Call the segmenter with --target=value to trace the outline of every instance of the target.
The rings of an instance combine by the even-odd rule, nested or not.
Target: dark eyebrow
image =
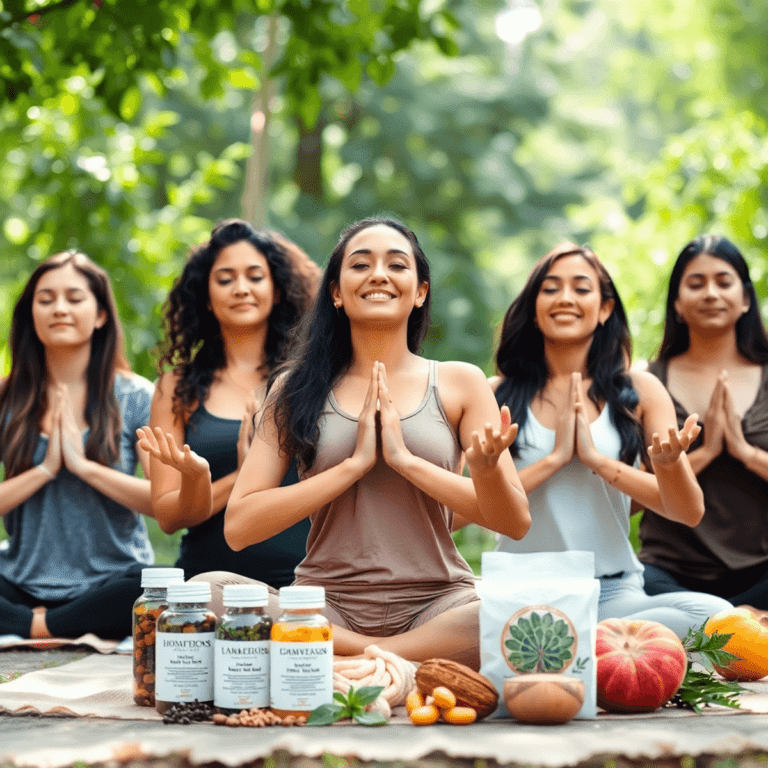
[[[359,248],[351,252],[347,258],[351,258],[353,256],[358,254],[367,255],[371,255],[372,253],[371,249],[365,248]],[[400,249],[392,248],[387,251],[387,255],[402,255],[408,257],[409,255],[408,253]]]
[[[220,267],[213,270],[215,273],[224,272],[231,273],[237,271],[233,268],[229,267]],[[265,270],[264,266],[260,264],[254,264],[246,267],[246,271],[257,270]]]
[[[64,289],[65,293],[74,293],[72,292],[86,293],[85,289],[76,286],[72,286]],[[34,293],[54,293],[54,290],[51,288],[38,288]]]
[[[723,270],[714,274],[715,277],[721,277],[725,276],[732,277],[737,276],[735,272],[730,271],[726,270]],[[706,278],[706,275],[703,273],[689,273],[686,277],[686,279],[692,278],[696,278],[701,279]]]
[[[587,275],[577,275],[572,279],[577,280],[586,280],[590,282],[593,282],[592,278]],[[562,277],[555,275],[548,275],[543,278],[543,280],[547,280],[562,281]]]

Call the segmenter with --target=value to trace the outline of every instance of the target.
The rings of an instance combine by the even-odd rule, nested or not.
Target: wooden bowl
[[[573,718],[582,707],[584,700],[584,684],[582,680],[571,676],[553,673],[529,673],[506,679],[504,685],[503,694],[507,708],[516,721],[527,724],[562,724]]]

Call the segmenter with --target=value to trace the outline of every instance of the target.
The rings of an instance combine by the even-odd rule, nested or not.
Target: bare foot
[[[46,608],[42,606],[33,608],[33,616],[30,629],[30,639],[41,639],[54,637],[48,630],[45,617],[46,615]]]

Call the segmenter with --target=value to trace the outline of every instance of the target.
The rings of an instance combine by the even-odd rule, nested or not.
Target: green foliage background
[[[438,359],[468,359],[491,373],[495,329],[534,261],[563,238],[589,243],[606,262],[628,307],[638,360],[650,357],[659,339],[666,279],[677,251],[696,234],[713,231],[730,237],[746,255],[765,315],[768,290],[765,243],[768,232],[768,108],[763,97],[768,65],[763,6],[758,0],[540,0],[541,26],[517,43],[503,43],[494,28],[504,0],[325,0],[309,3],[298,0],[0,0],[0,158],[0,372],[9,366],[7,342],[12,306],[35,264],[53,252],[76,246],[101,262],[113,277],[134,368],[153,378],[150,353],[161,335],[160,308],[190,246],[204,239],[217,219],[241,213],[288,234],[322,266],[344,224],[373,213],[390,212],[416,230],[433,265],[434,323],[424,353]],[[470,527],[459,535],[463,551],[474,563],[489,543],[487,535]],[[154,538],[171,559],[176,543]]]

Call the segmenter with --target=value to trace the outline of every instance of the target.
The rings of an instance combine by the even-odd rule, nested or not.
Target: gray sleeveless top
[[[453,512],[430,497],[388,466],[381,455],[373,468],[355,484],[312,515],[306,557],[296,569],[297,583],[322,585],[329,589],[366,589],[375,603],[383,600],[385,594],[399,591],[420,593],[452,585],[462,589],[474,585],[473,573],[457,549],[450,535]],[[461,451],[456,434],[447,419],[437,391],[437,362],[430,360],[428,385],[421,403],[413,412],[400,419],[404,443],[413,454],[453,472],[458,472]],[[316,462],[306,476],[314,475],[338,464],[353,454],[357,437],[357,419],[342,410],[331,392],[319,420],[320,435]]]

